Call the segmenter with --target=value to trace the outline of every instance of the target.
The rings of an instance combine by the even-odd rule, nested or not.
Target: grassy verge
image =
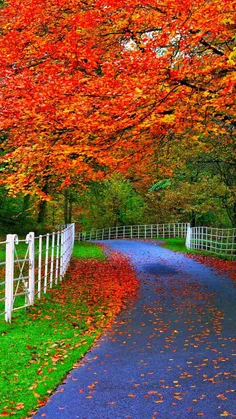
[[[160,238],[156,239],[162,241],[162,246],[171,250],[176,251],[182,252],[195,255],[199,255],[210,256],[218,259],[225,260],[230,260],[232,259],[228,256],[224,255],[218,255],[202,250],[191,250],[186,248],[185,243],[185,238],[168,238],[162,239],[164,238]]]
[[[115,294],[121,296],[120,283],[120,277],[124,278],[124,272],[128,264],[124,261],[109,261],[105,259],[101,249],[94,244],[82,243],[76,243],[74,252],[76,258],[72,264],[71,271],[61,284],[40,300],[37,301],[35,306],[27,310],[27,314],[21,311],[15,315],[12,324],[7,324],[1,319],[0,326],[0,391],[1,395],[0,404],[0,417],[12,416],[17,419],[24,418],[37,407],[44,403],[52,392],[76,363],[92,345],[103,329],[119,310],[123,304],[121,300],[114,299]],[[132,277],[132,272],[127,268],[127,275]],[[110,290],[109,285],[119,287]],[[109,281],[112,276],[113,281]]]
[[[93,243],[87,242],[75,242],[74,248],[73,251],[73,256],[77,258],[88,258],[105,259],[104,253],[103,252],[101,248]]]
[[[171,250],[183,252],[191,252],[192,254],[192,251],[186,248],[185,245],[185,239],[183,238],[164,238],[166,239],[161,238],[156,239],[159,240],[162,242],[162,246]]]
[[[92,243],[84,242],[75,242],[73,252],[73,256],[77,258],[95,258],[101,260],[105,259],[104,253],[100,247],[96,246]],[[0,295],[0,299],[4,297],[5,290],[5,286],[1,284],[1,282],[4,282],[5,272],[5,265],[4,267],[0,265]],[[28,244],[21,242],[17,246],[17,254],[19,258],[24,258],[27,250]],[[25,298],[24,296],[17,297],[15,302],[14,307],[24,306],[24,302]],[[0,247],[0,263],[5,261],[6,256],[5,251],[5,244]],[[46,258],[45,257],[46,251],[46,244],[44,240],[42,250],[42,259]],[[0,313],[4,312],[4,302],[0,302]],[[19,274],[19,268],[17,264],[15,264],[15,275],[18,276]],[[23,273],[27,274],[28,264],[26,263]],[[36,243],[35,252],[37,251],[38,240]],[[49,264],[50,262],[50,252],[49,254]]]

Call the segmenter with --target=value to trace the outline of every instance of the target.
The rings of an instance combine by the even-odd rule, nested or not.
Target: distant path
[[[234,367],[236,358],[236,341],[235,336],[236,314],[236,289],[232,281],[226,277],[217,275],[212,269],[182,255],[163,248],[154,243],[123,240],[104,241],[113,249],[128,254],[137,270],[141,283],[140,298],[132,307],[121,312],[114,323],[112,329],[106,332],[81,362],[81,366],[71,372],[65,384],[61,385],[48,404],[36,414],[34,418],[59,419],[153,419],[196,418],[203,417],[210,419],[225,417],[236,417],[236,384]]]

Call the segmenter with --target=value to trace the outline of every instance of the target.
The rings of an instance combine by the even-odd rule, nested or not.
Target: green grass
[[[101,331],[97,325],[92,331],[86,321],[86,315],[93,316],[96,322],[102,314],[97,307],[88,307],[83,298],[78,298],[76,304],[67,300],[65,304],[59,304],[50,293],[36,302],[35,306],[28,309],[26,315],[24,310],[15,313],[12,324],[5,323],[2,316],[0,322],[0,337],[1,341],[0,350],[0,414],[12,416],[17,419],[26,418],[27,414],[35,409],[39,400],[43,400],[53,391],[75,364],[93,344],[94,340]],[[75,243],[74,256],[82,258],[96,257],[100,259],[105,258],[101,249],[90,243]]]
[[[219,259],[227,260],[231,260],[233,259],[229,256],[225,255],[217,255],[213,253],[207,251],[201,250],[195,250],[187,249],[185,245],[185,238],[164,238],[166,239],[161,238],[157,238],[158,241],[159,239],[162,243],[163,242],[162,246],[171,250],[176,251],[192,254],[210,256],[212,256]]]
[[[76,241],[74,247],[73,256],[79,258],[88,258],[105,259],[104,253],[102,252],[101,248],[92,243],[84,242],[80,242]],[[16,246],[18,258],[24,258],[27,250],[28,244],[21,242]],[[17,297],[15,302],[14,307],[24,306],[25,302],[24,303],[25,297],[23,296]],[[0,262],[5,261],[5,244],[0,247]],[[5,289],[5,285],[0,285],[0,298],[4,297]],[[46,244],[44,239],[42,249],[42,258],[44,258],[46,253]],[[4,281],[4,268],[0,268],[0,282]],[[15,272],[16,278],[19,274],[19,269],[17,264],[15,264]],[[4,311],[4,302],[0,302],[0,313]],[[23,273],[27,275],[28,263],[26,263]],[[36,245],[35,250],[37,252],[38,241],[36,241]],[[50,252],[49,254],[49,262],[50,260]]]
[[[28,245],[25,243],[21,242],[16,246],[17,252],[17,253],[19,257],[24,256],[27,250]],[[6,257],[6,253],[5,246],[7,245],[3,244],[1,245],[0,246],[0,262],[4,262]]]
[[[185,238],[164,238],[166,239],[161,238],[157,238],[157,240],[159,240],[163,242],[162,246],[171,250],[183,252],[188,252],[192,253],[192,251],[186,248],[185,245]]]
[[[94,244],[95,243],[85,242],[80,242],[76,241],[74,246],[73,255],[74,256],[78,258],[90,258],[105,259],[104,253],[103,252],[100,247]],[[24,257],[27,250],[28,245],[26,243],[20,242],[17,246],[16,244],[17,253],[19,257]],[[5,260],[6,255],[5,244],[1,245],[0,246],[0,262],[4,262]],[[42,249],[42,257],[46,251],[46,244],[44,239]],[[38,241],[36,241],[36,245],[35,249],[37,252]]]
[[[101,248],[93,243],[87,242],[80,242],[76,241],[74,245],[73,254],[74,257],[79,258],[88,258],[105,259],[104,253],[103,252]]]

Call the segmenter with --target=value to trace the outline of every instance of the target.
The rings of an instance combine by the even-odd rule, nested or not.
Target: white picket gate
[[[0,251],[5,248],[5,260],[0,263],[0,315],[5,315],[5,321],[10,322],[14,311],[33,305],[35,298],[39,298],[62,279],[65,274],[70,261],[73,249],[75,233],[75,224],[70,224],[55,232],[35,237],[34,232],[30,232],[24,240],[19,240],[17,234],[8,234],[6,240],[0,243]]]

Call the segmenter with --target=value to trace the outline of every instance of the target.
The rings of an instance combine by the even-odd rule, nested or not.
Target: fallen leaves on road
[[[112,252],[108,261],[95,260],[82,260],[74,259],[69,270],[69,279],[63,283],[59,290],[54,292],[54,298],[63,305],[68,298],[72,302],[80,296],[83,301],[85,301],[88,307],[98,305],[100,314],[96,320],[91,312],[86,312],[86,323],[89,327],[89,329],[93,329],[95,325],[104,326],[108,320],[113,318],[126,304],[136,296],[139,285],[139,281],[136,279],[135,272],[128,262],[128,258],[116,252]],[[77,321],[80,320],[80,313],[78,313]],[[71,318],[72,321],[76,319]]]
[[[213,267],[215,270],[221,274],[225,274],[235,281],[236,281],[236,262],[227,260],[220,259],[216,257],[204,255],[192,254],[186,253],[186,257],[187,256],[200,262],[207,266]]]

